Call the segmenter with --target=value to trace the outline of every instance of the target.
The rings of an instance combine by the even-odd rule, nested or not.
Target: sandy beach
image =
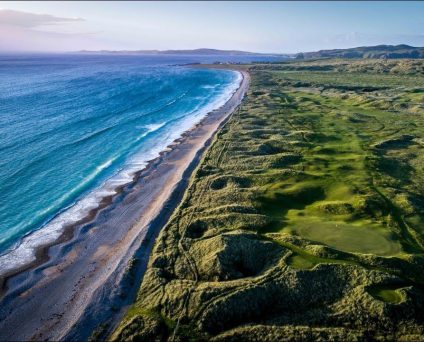
[[[148,261],[149,255],[156,237],[180,201],[193,171],[218,130],[226,121],[241,102],[249,85],[249,74],[241,70],[243,77],[239,88],[225,105],[209,114],[197,125],[188,131],[157,158],[149,163],[147,167],[136,175],[132,183],[121,187],[115,196],[104,199],[100,209],[93,212],[76,226],[70,227],[56,244],[42,248],[38,251],[36,263],[9,275],[1,301],[0,310],[0,340],[86,340],[100,324],[104,324],[104,331],[110,331],[128,306],[134,299]]]

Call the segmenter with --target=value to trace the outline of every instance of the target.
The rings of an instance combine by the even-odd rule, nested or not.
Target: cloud
[[[69,18],[57,17],[52,15],[44,14],[38,14],[18,11],[3,9],[5,10],[0,10],[0,21],[1,25],[13,26],[31,29],[39,26],[57,24],[62,24],[72,22],[80,22],[85,20],[81,18]]]
[[[98,49],[103,48],[103,44],[96,38],[96,34],[88,31],[81,25],[88,22],[81,18],[65,18],[47,14],[39,14],[0,9],[0,52],[40,52],[53,52],[70,51],[84,49]]]
[[[83,18],[68,18],[45,14],[38,14],[4,9],[0,10],[0,52],[40,51],[51,52],[65,51],[86,48],[97,47],[98,43],[94,36],[96,34],[80,31],[84,30],[80,24],[86,22]]]

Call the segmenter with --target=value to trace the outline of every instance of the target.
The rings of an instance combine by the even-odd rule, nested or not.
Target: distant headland
[[[155,55],[220,55],[247,56],[256,56],[260,55],[265,56],[275,56],[290,57],[294,57],[294,54],[287,54],[267,53],[251,52],[235,50],[225,50],[205,48],[200,48],[198,49],[169,50],[101,50],[97,51],[85,50],[78,51],[75,53],[100,54],[114,54]]]
[[[369,46],[341,49],[322,50],[314,52],[310,52],[300,53],[296,55],[296,59],[305,59],[328,58],[368,58],[387,59],[410,58],[424,58],[424,47],[415,47],[403,44],[399,45],[385,45]]]
[[[334,49],[322,50],[311,52],[289,53],[275,53],[253,52],[234,50],[226,50],[206,48],[173,50],[83,50],[72,53],[89,54],[105,54],[128,55],[185,55],[208,56],[218,55],[237,56],[273,56],[286,58],[307,59],[330,58],[364,58],[387,59],[412,58],[424,58],[424,47],[415,47],[404,44],[399,45],[384,45],[368,46],[340,49]]]

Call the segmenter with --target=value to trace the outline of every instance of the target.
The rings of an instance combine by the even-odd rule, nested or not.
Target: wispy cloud
[[[24,12],[4,9],[0,11],[0,21],[1,25],[15,26],[25,28],[34,28],[46,25],[62,24],[72,22],[79,22],[85,20],[82,18],[71,18],[57,17],[52,15],[46,14],[40,14]]]
[[[86,20],[82,18],[77,18],[63,17],[46,14],[40,14],[4,9],[0,9],[0,51],[62,51],[73,50],[81,46],[84,48],[92,46],[96,46],[97,42],[92,33],[86,32],[81,32],[81,24]]]

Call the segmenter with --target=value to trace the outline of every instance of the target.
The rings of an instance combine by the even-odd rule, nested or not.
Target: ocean
[[[217,60],[217,56],[138,56],[70,55],[5,55],[0,57],[0,275],[31,260],[35,247],[53,241],[59,237],[65,226],[76,222],[86,216],[90,210],[97,207],[102,198],[112,194],[117,186],[131,181],[135,172],[142,169],[171,143],[203,118],[208,112],[223,105],[237,88],[242,76],[235,71],[205,69],[186,67],[180,64],[195,62],[211,62]]]

